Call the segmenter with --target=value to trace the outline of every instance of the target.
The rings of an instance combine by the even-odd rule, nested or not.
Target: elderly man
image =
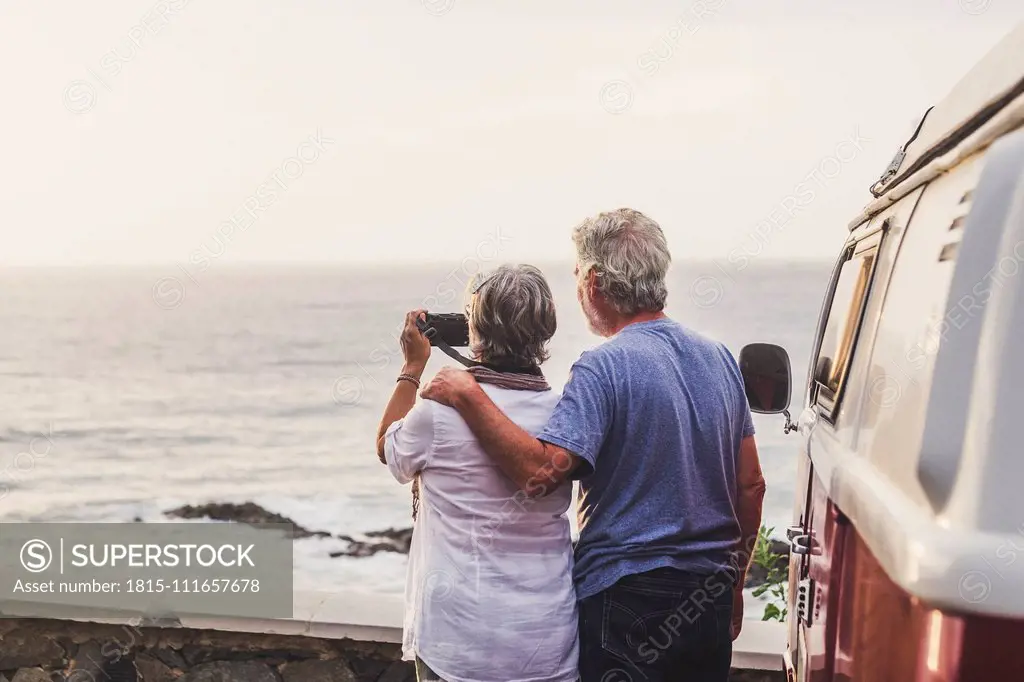
[[[445,368],[423,391],[422,396],[456,408],[496,465],[523,491],[518,501],[525,505],[571,478],[580,480],[579,527],[574,572],[579,611],[581,682],[684,680],[724,682],[729,674],[732,646],[742,622],[742,586],[759,525],[764,491],[751,417],[739,368],[729,350],[668,318],[663,311],[667,295],[665,279],[671,259],[664,234],[658,224],[636,210],[620,209],[587,219],[575,229],[577,294],[591,330],[608,340],[579,357],[548,424],[536,438],[514,424],[493,403],[468,372]]]

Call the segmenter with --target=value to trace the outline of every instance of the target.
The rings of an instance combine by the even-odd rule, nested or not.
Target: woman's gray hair
[[[469,322],[475,336],[471,349],[476,358],[484,363],[527,367],[539,365],[550,357],[545,347],[556,331],[556,319],[553,295],[547,282],[540,270],[530,265],[502,265],[486,277],[475,291],[477,297],[470,310]]]
[[[584,277],[592,268],[595,272],[597,288],[620,315],[632,315],[642,312],[657,312],[664,308],[668,296],[665,280],[671,257],[663,231],[657,223],[640,212],[632,209],[622,208],[587,219],[574,229],[573,238],[577,251],[579,277]]]

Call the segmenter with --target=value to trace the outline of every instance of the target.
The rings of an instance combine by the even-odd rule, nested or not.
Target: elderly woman
[[[568,483],[536,498],[525,495],[489,458],[456,410],[425,399],[414,406],[421,376],[430,353],[430,344],[415,324],[424,311],[409,312],[401,342],[406,361],[378,431],[378,454],[400,484],[419,480],[420,497],[410,553],[403,648],[405,659],[416,661],[418,679],[455,682],[570,681],[577,679],[577,621],[569,522],[565,514],[572,498]],[[504,266],[470,284],[467,312],[474,365],[468,369],[500,409],[524,430],[537,434],[544,427],[560,396],[545,381],[539,366],[548,358],[546,346],[557,328],[552,293],[541,272],[530,265]],[[536,485],[540,490],[548,479],[538,470]]]

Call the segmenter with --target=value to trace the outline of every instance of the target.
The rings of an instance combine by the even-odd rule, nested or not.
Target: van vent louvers
[[[966,220],[966,216],[960,216],[953,220],[948,229],[951,231],[962,228]]]
[[[939,256],[939,262],[942,262],[954,259],[957,253],[960,243],[961,242],[952,242],[943,246]]]

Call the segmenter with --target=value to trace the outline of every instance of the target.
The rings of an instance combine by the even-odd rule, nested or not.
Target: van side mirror
[[[752,343],[742,348],[739,358],[739,364],[745,387],[746,394],[751,411],[764,414],[784,414],[787,418],[786,432],[792,431],[788,410],[790,404],[792,379],[790,359],[786,350],[776,344],[760,343]]]

